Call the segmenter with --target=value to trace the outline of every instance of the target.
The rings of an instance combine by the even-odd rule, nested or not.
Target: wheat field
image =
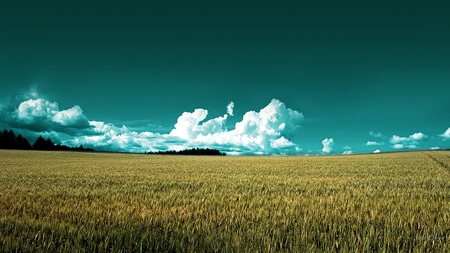
[[[129,154],[27,151],[0,150],[0,250],[4,252],[450,252],[450,151],[426,151],[337,156],[225,157],[173,156]]]

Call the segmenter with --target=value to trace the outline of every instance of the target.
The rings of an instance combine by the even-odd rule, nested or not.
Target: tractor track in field
[[[435,157],[427,153],[423,152],[422,153],[426,155],[432,160],[442,167],[446,169],[446,170],[450,172],[450,166],[445,163],[441,161]]]

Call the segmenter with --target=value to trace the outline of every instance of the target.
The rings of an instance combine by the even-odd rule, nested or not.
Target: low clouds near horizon
[[[418,148],[422,142],[427,140],[428,136],[420,132],[412,134],[408,137],[402,137],[395,135],[392,136],[390,140],[391,144],[393,144],[392,148],[397,149],[405,149],[403,148],[413,149]]]
[[[226,107],[226,112],[223,116],[219,116],[205,121],[208,115],[208,110],[199,107],[192,112],[185,112],[180,115],[169,134],[164,134],[147,131],[137,132],[126,126],[119,126],[99,121],[88,120],[80,107],[76,105],[66,110],[60,110],[58,103],[39,98],[34,95],[15,105],[3,106],[0,110],[1,120],[11,127],[34,132],[45,133],[52,136],[62,134],[67,137],[61,143],[71,146],[77,146],[81,145],[99,150],[137,152],[175,150],[199,147],[218,149],[229,154],[294,154],[302,150],[290,140],[299,128],[304,116],[299,112],[286,107],[285,103],[273,98],[270,103],[259,111],[249,111],[245,113],[241,121],[236,122],[234,129],[228,130],[225,125],[227,118],[234,116],[234,103],[230,102]]]
[[[292,140],[300,128],[304,118],[302,113],[289,108],[281,101],[277,99],[273,99],[264,107],[258,111],[247,111],[235,124],[233,129],[227,122],[231,117],[237,117],[234,113],[235,104],[231,101],[223,108],[224,114],[212,118],[208,117],[209,111],[200,107],[180,114],[170,131],[163,133],[148,131],[142,127],[137,128],[105,122],[88,119],[80,106],[75,105],[67,109],[60,108],[59,104],[40,97],[35,91],[27,94],[14,94],[7,105],[0,105],[0,122],[1,126],[20,130],[22,135],[31,139],[40,135],[69,146],[77,146],[81,145],[101,151],[145,152],[152,151],[180,150],[191,148],[208,148],[217,149],[228,154],[257,154],[268,155],[309,153],[326,154],[337,153],[350,154],[373,147],[376,152],[390,150],[398,150],[426,148],[425,141],[430,140],[429,149],[439,149],[440,144],[435,141],[442,142],[445,147],[450,139],[450,127],[439,134],[428,136],[420,131],[407,136],[393,134],[390,138],[386,135],[378,132],[370,131],[371,139],[360,143],[360,147],[345,146],[336,149],[334,139],[329,137],[322,140],[322,148],[304,151]],[[320,145],[320,138],[316,143]]]

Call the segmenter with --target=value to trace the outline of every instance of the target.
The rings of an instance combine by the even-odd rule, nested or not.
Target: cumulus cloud
[[[198,108],[191,112],[185,112],[180,115],[169,134],[154,133],[147,131],[136,131],[126,126],[119,126],[109,123],[87,119],[80,106],[76,105],[71,108],[64,110],[60,109],[58,103],[35,97],[25,99],[17,105],[11,105],[1,108],[2,121],[11,127],[25,129],[39,133],[60,133],[66,135],[62,143],[66,145],[92,147],[98,150],[123,151],[137,152],[167,150],[179,150],[187,148],[200,147],[214,148],[230,154],[291,154],[300,152],[301,148],[290,140],[295,134],[304,118],[300,112],[287,108],[285,104],[274,98],[268,105],[258,111],[250,111],[244,114],[242,120],[237,122],[234,129],[230,130],[226,129],[225,124],[228,117],[234,115],[234,103],[230,102],[226,108],[226,114],[207,120],[208,113],[206,109]]]
[[[429,138],[424,134],[420,132],[412,134],[408,137],[402,137],[395,135],[392,136],[390,140],[391,144],[393,144],[392,148],[397,149],[402,149],[406,148],[410,149],[414,149],[419,147],[419,145],[421,144],[419,143]]]
[[[450,126],[444,133],[439,135],[444,141],[449,140],[450,140]]]
[[[80,128],[83,128],[88,126],[88,121],[84,114],[83,113],[82,109],[77,105],[76,105],[71,108],[66,110],[58,111],[55,113],[52,119],[53,121],[63,126],[72,126],[72,127],[76,126]]]
[[[323,148],[322,149],[323,154],[324,153],[329,153],[331,152],[334,145],[334,141],[333,138],[327,138],[322,141]]]
[[[346,145],[342,147],[344,150],[345,151],[341,154],[353,154],[353,151],[351,149],[353,148],[350,146]]]
[[[373,152],[374,153],[378,153],[382,152],[378,149]]]
[[[234,111],[234,102],[231,101],[227,106],[227,112],[230,116],[234,116],[233,109]]]
[[[419,133],[415,133],[409,137],[413,140],[419,141],[422,140],[429,138],[427,136],[420,132]]]
[[[395,149],[402,149],[406,147],[404,144],[396,143],[398,144],[394,144],[393,147]],[[415,147],[417,146],[412,144],[407,147],[414,149],[412,148],[417,148]]]
[[[2,108],[3,111],[2,116],[3,120],[8,124],[13,127],[35,131],[52,131],[70,134],[84,134],[83,128],[86,131],[92,128],[88,120],[83,113],[82,109],[77,105],[76,105],[69,109],[60,111],[58,103],[49,101],[41,98],[36,99],[29,99],[20,103],[16,108],[11,107],[6,107]]]
[[[206,117],[208,113],[205,109],[196,109],[193,113],[185,112],[178,119],[174,129],[170,132],[170,136],[174,136],[186,140],[186,142],[198,145],[203,144],[219,147],[222,147],[230,152],[237,151],[242,151],[242,153],[271,154],[277,154],[294,153],[300,151],[300,148],[289,140],[295,133],[303,119],[303,115],[299,112],[286,107],[284,103],[274,98],[269,104],[258,112],[252,111],[245,113],[242,120],[236,123],[234,130],[225,130],[224,125],[227,118],[228,114],[232,113],[232,102],[227,108],[227,114],[201,123]]]
[[[179,137],[183,139],[190,140],[195,139],[197,136],[202,135],[213,134],[221,132],[223,129],[223,125],[228,115],[226,114],[222,117],[218,117],[207,121],[201,124],[198,124],[205,119],[208,114],[208,111],[204,109],[195,109],[192,113],[188,112],[184,112],[178,119],[176,124],[174,126],[175,128],[171,131],[170,135]]]
[[[384,145],[384,143],[383,142],[379,143],[381,142],[369,141],[364,145],[369,146],[375,146]]]

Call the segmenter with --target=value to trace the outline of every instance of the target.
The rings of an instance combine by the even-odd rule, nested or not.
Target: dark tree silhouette
[[[178,151],[170,150],[167,151],[147,152],[147,154],[153,154],[172,155],[207,155],[222,156],[226,155],[226,154],[219,151],[220,150],[205,148],[207,149],[197,148],[194,148],[190,149],[182,150]]]
[[[32,147],[34,148],[32,149],[39,150],[47,150],[47,141],[41,136],[39,136],[34,143]]]
[[[17,137],[15,134],[12,130],[6,130],[6,129],[0,132],[0,148],[3,149],[31,149],[31,146],[27,139],[25,138],[20,134]]]
[[[0,147],[3,149],[10,149],[14,148],[14,143],[16,138],[15,133],[11,130],[6,130],[6,129],[2,131],[0,137]]]
[[[45,141],[45,144],[46,150],[53,150],[55,149],[55,145],[51,139],[49,138],[48,137]]]
[[[6,130],[6,129],[0,132],[0,149],[20,149],[27,150],[31,149],[38,150],[45,150],[80,151],[95,151],[91,148],[85,148],[81,145],[78,147],[71,147],[59,144],[55,144],[50,138],[44,139],[41,135],[37,138],[33,145],[30,145],[29,141],[20,134],[17,137],[13,131],[14,130]]]
[[[17,149],[21,149],[28,150],[32,148],[30,144],[26,138],[25,138],[20,134],[19,134],[16,139],[15,142],[15,148]]]

